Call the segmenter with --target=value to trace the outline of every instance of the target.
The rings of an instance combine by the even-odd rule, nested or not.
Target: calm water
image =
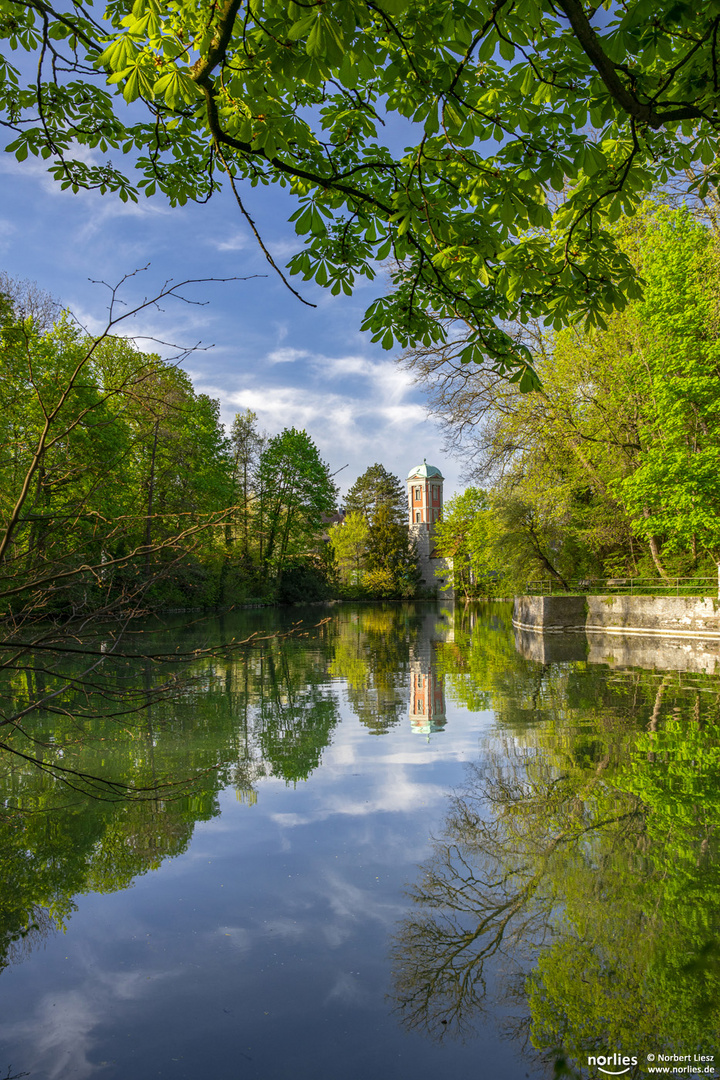
[[[138,640],[134,651],[193,648],[258,633],[253,646],[197,661],[188,682],[181,666],[137,659],[106,668],[101,708],[79,683],[57,698],[58,710],[11,737],[12,748],[44,760],[50,771],[6,751],[0,762],[0,1077],[212,1080],[347,1080],[482,1077],[517,1080],[565,1075],[644,1075],[670,1054],[680,1075],[713,1076],[720,1031],[720,684],[714,672],[717,644],[654,652],[652,643],[514,640],[508,605],[462,608],[341,606],[282,612],[248,612]],[[9,688],[20,701],[47,688],[41,672]],[[302,618],[302,636],[260,640]],[[588,1056],[619,1057],[587,1067]]]

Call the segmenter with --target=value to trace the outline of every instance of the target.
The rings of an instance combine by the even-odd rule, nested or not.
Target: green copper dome
[[[433,466],[427,464],[426,460],[424,460],[422,465],[413,468],[409,473],[407,479],[409,480],[413,478],[428,478],[435,477],[440,479],[444,479],[439,469]]]

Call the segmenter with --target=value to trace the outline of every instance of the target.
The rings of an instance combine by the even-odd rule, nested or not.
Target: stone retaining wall
[[[720,600],[712,598],[690,597],[630,596],[626,595],[590,596],[528,596],[516,597],[514,602],[513,623],[519,628],[536,631],[557,633],[573,631],[597,632],[606,634],[645,635],[676,638],[689,637],[720,638]]]
[[[679,638],[653,635],[628,635],[616,633],[609,635],[597,632],[586,636],[574,634],[587,642],[587,654],[585,658],[589,664],[602,664],[614,668],[638,667],[648,669],[713,674],[720,672],[720,641],[717,637],[709,640],[705,638],[684,636]]]
[[[587,605],[585,596],[521,596],[514,599],[513,624],[527,630],[560,632],[565,631],[586,630]]]

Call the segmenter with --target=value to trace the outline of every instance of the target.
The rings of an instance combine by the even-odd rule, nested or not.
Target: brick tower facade
[[[408,497],[409,531],[417,546],[418,554],[418,565],[422,578],[422,588],[435,592],[441,589],[445,597],[452,598],[452,561],[440,558],[434,553],[434,527],[441,517],[443,505],[443,477],[439,469],[424,462],[411,470],[407,478]],[[450,588],[444,588],[449,582]]]

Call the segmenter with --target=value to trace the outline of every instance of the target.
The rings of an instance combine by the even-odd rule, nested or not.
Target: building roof
[[[422,465],[414,467],[409,473],[407,479],[436,477],[440,479],[444,479],[439,469],[436,467],[427,464],[426,460],[424,460]]]

